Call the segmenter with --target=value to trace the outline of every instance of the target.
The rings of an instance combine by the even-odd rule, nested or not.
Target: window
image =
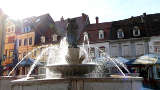
[[[9,38],[8,36],[8,43],[14,43],[15,36],[14,38],[14,36],[10,36]]]
[[[14,26],[12,26],[12,32],[14,32]]]
[[[8,32],[10,32],[10,28],[8,28]]]
[[[140,36],[140,30],[138,26],[135,26],[133,29],[133,36]]]
[[[41,36],[41,43],[45,43],[45,36]]]
[[[26,52],[24,52],[23,55],[24,58],[26,56]]]
[[[100,47],[99,50],[99,57],[104,57],[105,55],[105,47]]]
[[[155,53],[159,55],[160,55],[160,41],[156,41],[153,43],[154,47],[153,45],[154,50],[154,54]]]
[[[9,53],[9,57],[13,57],[13,50],[10,50]]]
[[[156,65],[156,68],[157,78],[160,78],[160,66],[158,65]]]
[[[29,45],[32,45],[32,37],[30,37],[29,40]]]
[[[129,56],[129,45],[123,45],[122,50],[122,56],[125,56],[123,57],[127,56],[126,57]]]
[[[99,30],[99,39],[104,39],[104,31],[103,30]]]
[[[37,51],[35,49],[34,54],[35,57],[37,55]]]
[[[22,40],[19,40],[19,46],[21,46]]]
[[[27,32],[27,28],[25,26],[24,28],[24,32]]]
[[[53,41],[57,41],[57,35],[55,33],[53,36],[52,34],[52,39]]]
[[[124,38],[124,33],[122,29],[119,29],[117,32],[117,37],[120,38]]]
[[[26,39],[24,39],[24,46],[28,45],[28,40]]]
[[[91,48],[90,51],[90,55],[93,59],[95,56],[95,48]]]
[[[31,31],[31,27],[29,25],[27,28],[27,32],[30,32]]]
[[[112,47],[111,45],[111,56],[114,57],[118,56],[119,52],[118,53],[119,49],[117,45],[113,45]]]
[[[35,22],[39,22],[40,20],[40,18],[37,18]]]
[[[30,26],[26,26],[25,28],[24,26],[24,32],[30,32],[31,31],[31,27]]]
[[[86,32],[83,33],[84,36],[88,36],[88,33]]]
[[[144,45],[142,44],[136,44],[136,55],[139,56],[144,54]]]
[[[83,33],[84,37],[84,42],[85,40],[88,41],[89,37],[88,38],[88,33],[86,32]]]

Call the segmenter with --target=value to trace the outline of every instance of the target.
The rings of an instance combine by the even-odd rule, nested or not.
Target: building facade
[[[0,64],[1,62],[4,58],[3,57],[4,46],[5,40],[5,21],[7,17],[2,10],[1,8],[0,11]],[[0,71],[1,71],[1,70],[0,69]]]
[[[80,43],[80,45],[84,45],[83,44],[84,35],[87,35],[89,39],[90,45],[91,46],[90,53],[94,52],[93,56],[96,58],[99,58],[100,54],[99,55],[100,51],[98,49],[98,51],[94,48],[101,48],[108,56],[115,57],[123,57],[129,59],[136,59],[136,58],[145,54],[154,53],[158,53],[159,51],[159,36],[160,34],[159,29],[160,27],[158,26],[160,23],[160,14],[152,14],[146,15],[146,13],[143,13],[145,14],[139,16],[133,17],[127,19],[116,21],[110,22],[98,23],[98,17],[96,17],[96,23],[94,24],[90,24],[85,28],[81,34]],[[92,46],[94,46],[93,50],[92,47]],[[87,47],[87,43],[85,46]]]
[[[112,22],[111,24],[111,22],[99,23],[98,18],[97,16],[96,19],[96,23],[94,24],[90,24],[86,26],[80,36],[80,41],[79,39],[80,46],[81,48],[84,44],[87,51],[88,51],[93,59],[97,59],[103,57],[104,55],[104,53],[110,55],[108,54],[109,52],[109,41],[108,43],[109,38],[109,34]],[[89,46],[88,47],[88,43],[90,43],[90,46]],[[90,47],[90,49],[88,48]]]

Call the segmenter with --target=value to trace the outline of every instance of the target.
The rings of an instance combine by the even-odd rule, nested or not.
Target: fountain
[[[77,40],[78,42],[77,33],[76,29],[77,30],[78,26],[75,19],[68,19],[67,32],[67,38],[63,39],[59,46],[49,46],[44,50],[42,52],[37,58],[35,62],[32,66],[26,78],[12,81],[11,85],[11,89],[14,90],[99,90],[97,89],[106,90],[141,90],[142,86],[141,82],[142,78],[138,77],[116,75],[104,76],[100,76],[101,73],[94,73],[98,70],[102,69],[100,65],[92,60],[88,54],[85,50],[84,47],[81,48],[77,46]],[[47,65],[45,66],[46,70],[46,77],[42,79],[33,79],[29,77],[33,69],[34,68],[41,57],[46,51],[48,54]],[[108,59],[109,61],[112,58],[108,57],[104,57],[104,60]],[[113,61],[115,65],[117,64]]]
[[[55,72],[56,73],[59,73],[61,76],[66,77],[81,76],[83,75],[91,72],[95,69],[96,65],[97,64],[82,64],[83,60],[84,62],[85,56],[86,55],[80,55],[80,52],[82,52],[78,46],[77,48],[77,43],[78,37],[77,39],[78,34],[77,36],[77,31],[76,31],[78,27],[78,25],[76,23],[76,19],[68,19],[68,23],[69,22],[67,26],[67,41],[69,45],[68,48],[67,52],[68,50],[67,56],[66,54],[65,58],[67,62],[67,64],[52,65],[51,63],[51,65],[47,65],[46,68],[49,69],[49,72],[53,72],[53,76]]]

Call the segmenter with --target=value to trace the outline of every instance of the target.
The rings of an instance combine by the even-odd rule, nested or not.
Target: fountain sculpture
[[[66,49],[67,51],[67,54],[63,54],[65,55],[60,57],[64,57],[64,58],[67,63],[63,64],[50,64],[49,59],[47,66],[45,66],[47,70],[46,73],[46,78],[44,79],[35,79],[25,80],[24,82],[24,79],[20,80],[12,81],[12,90],[99,90],[97,89],[106,90],[141,90],[142,85],[141,82],[142,78],[136,77],[111,77],[96,77],[98,76],[92,77],[85,76],[90,73],[92,73],[96,69],[98,65],[94,63],[91,63],[91,61],[86,55],[85,51],[81,50],[82,49],[77,46],[78,40],[77,30],[78,26],[76,23],[76,19],[68,19],[67,32],[67,37],[66,42],[67,40],[68,44],[67,48],[62,52],[59,54],[65,53]],[[86,63],[88,60],[90,63]],[[51,55],[51,57],[55,57],[53,56]]]
[[[68,19],[67,32],[67,41],[69,45],[68,46],[68,53],[65,58],[66,58],[67,64],[57,65],[50,65],[46,67],[48,68],[50,72],[54,71],[54,73],[58,73],[62,75],[63,76],[67,77],[67,76],[71,77],[69,76],[80,76],[91,72],[95,69],[96,65],[94,64],[82,64],[83,60],[85,59],[85,55],[80,55],[80,49],[81,48],[77,47],[78,37],[77,39],[78,34],[77,36],[77,31],[76,31],[78,27],[78,25],[76,23],[76,19]]]

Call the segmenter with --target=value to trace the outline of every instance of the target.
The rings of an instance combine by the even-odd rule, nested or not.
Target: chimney
[[[143,13],[143,17],[147,16],[146,15],[146,13]]]
[[[86,18],[86,14],[82,13],[82,18],[84,22]]]
[[[100,23],[99,22],[99,18],[98,17],[94,18],[96,19],[96,24]]]
[[[64,21],[63,15],[60,20],[63,21]]]

